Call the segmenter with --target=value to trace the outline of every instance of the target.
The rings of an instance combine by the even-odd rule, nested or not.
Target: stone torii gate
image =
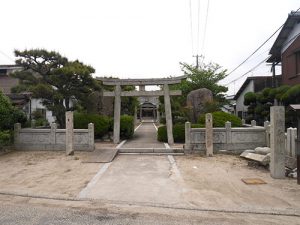
[[[169,84],[176,84],[181,82],[181,80],[187,78],[185,76],[178,77],[155,79],[126,79],[104,78],[95,78],[102,81],[104,85],[115,86],[114,92],[110,92],[106,91],[103,94],[104,97],[115,97],[114,104],[114,124],[113,139],[114,143],[120,143],[120,125],[121,103],[121,96],[131,97],[164,96],[165,111],[167,130],[168,143],[173,144],[174,142],[172,128],[172,118],[170,96],[182,95],[181,90],[169,90]],[[163,90],[155,91],[145,91],[145,85],[163,85]],[[121,91],[121,86],[125,86],[123,85],[139,86],[139,91]]]

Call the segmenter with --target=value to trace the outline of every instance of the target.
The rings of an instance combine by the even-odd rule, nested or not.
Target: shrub
[[[167,142],[167,131],[166,126],[161,126],[158,128],[157,135],[157,140],[161,142]]]
[[[166,118],[165,117],[161,117],[159,122],[161,123],[159,124],[166,124]]]
[[[95,137],[100,138],[104,135],[109,131],[110,123],[110,119],[106,116],[95,114],[89,114],[79,113],[75,113],[74,116],[74,128],[77,129],[87,129],[89,123],[94,123]]]
[[[232,114],[226,113],[227,112],[217,111],[219,112],[214,112],[212,113],[213,119],[213,127],[223,127],[225,126],[225,122],[229,121],[230,122],[231,122],[232,127],[238,127],[242,126],[242,123],[240,118]],[[203,115],[199,117],[198,122],[201,125],[205,126],[205,115]]]
[[[0,150],[1,148],[2,147],[8,145],[11,143],[11,132],[7,130],[8,131],[0,131]]]
[[[174,142],[180,143],[184,143],[185,141],[185,124],[175,124],[173,127],[173,132]],[[161,142],[168,142],[167,134],[167,130],[166,126],[161,126],[158,128],[157,135],[157,140]],[[198,128],[202,127],[203,129],[203,125],[196,124],[192,124],[192,128]]]
[[[134,133],[134,120],[133,116],[126,115],[122,115],[120,119],[120,134],[121,138],[127,139],[132,138],[132,137]]]
[[[26,116],[24,112],[13,106],[12,105],[9,99],[0,91],[0,131],[3,130],[12,130],[14,125],[14,123],[21,123],[23,124],[27,121]]]

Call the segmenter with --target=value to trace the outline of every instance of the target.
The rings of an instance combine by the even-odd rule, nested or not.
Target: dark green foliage
[[[161,142],[168,142],[167,137],[167,130],[166,126],[160,126],[159,128],[158,126],[157,136],[157,140]]]
[[[0,131],[7,130],[12,130],[14,126],[14,123],[19,123],[23,124],[25,123],[27,119],[25,113],[20,110],[12,105],[9,99],[0,91]]]
[[[160,124],[166,124],[166,118],[165,117],[161,117],[160,120]]]
[[[120,134],[121,138],[126,139],[131,139],[134,133],[134,118],[132,116],[126,115],[122,115],[120,121]]]
[[[7,131],[9,130],[5,131],[0,131],[0,149],[4,146],[10,145],[9,144],[12,142],[11,137],[12,139],[11,131]]]
[[[246,121],[249,122],[253,119],[257,121],[257,124],[262,125],[265,120],[270,120],[270,108],[274,103],[275,99],[279,103],[277,104],[285,106],[286,112],[286,126],[296,126],[295,120],[296,116],[290,110],[288,107],[291,104],[300,104],[300,84],[292,86],[284,85],[277,88],[266,88],[262,91],[257,93],[250,92],[245,94],[244,104],[248,106],[247,115]]]
[[[12,131],[14,127],[14,123],[20,123],[23,125],[25,124],[27,119],[25,113],[20,110],[12,105],[9,99],[0,91],[0,148],[11,143],[12,139]]]
[[[110,126],[110,119],[106,116],[104,116],[96,114],[89,114],[79,113],[75,113],[74,116],[74,128],[77,129],[87,129],[89,123],[94,123],[95,136],[96,138],[100,138],[104,135],[108,133]]]
[[[185,141],[185,124],[175,124],[173,127],[173,132],[174,142],[179,143],[184,143]],[[166,126],[161,126],[158,128],[157,135],[157,140],[161,142],[168,142],[167,135],[167,130]],[[192,124],[192,128],[203,128],[203,125],[197,124]]]
[[[300,85],[296,85],[289,88],[290,89],[285,89],[285,92],[280,94],[281,98],[281,99],[286,105],[291,104],[299,104],[300,102]]]
[[[15,63],[25,68],[21,71],[16,72],[12,75],[20,80],[20,85],[12,89],[17,92],[26,90],[32,92],[34,97],[43,99],[42,103],[48,110],[52,111],[60,127],[65,127],[65,112],[75,109],[71,106],[70,102],[81,104],[84,108],[87,101],[85,101],[88,96],[95,91],[100,91],[100,84],[90,75],[96,71],[90,66],[85,65],[78,61],[70,61],[56,52],[50,52],[43,49],[32,49],[34,50],[15,51],[15,54],[18,59]]]
[[[249,92],[245,94],[244,97],[244,105],[248,106],[249,105],[252,103],[255,103],[256,101],[256,94],[252,92]]]
[[[224,127],[226,122],[228,121],[231,122],[232,127],[241,127],[242,125],[241,119],[238,117],[232,114],[226,113],[227,112],[217,111],[219,112],[214,112],[212,113],[213,119],[213,127]],[[199,117],[198,122],[200,125],[205,126],[205,115],[203,115]]]

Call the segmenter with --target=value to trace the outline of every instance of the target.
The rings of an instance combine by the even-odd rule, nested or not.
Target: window
[[[7,73],[7,69],[0,69],[0,75],[6,75]]]

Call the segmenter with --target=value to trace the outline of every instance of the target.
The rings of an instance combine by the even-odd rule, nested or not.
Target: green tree
[[[289,86],[287,85],[283,85],[277,88],[266,88],[260,92],[256,93],[250,92],[246,93],[244,97],[244,103],[248,108],[247,113],[248,115],[246,119],[248,123],[250,120],[254,119],[258,122],[261,126],[265,120],[270,120],[270,108],[274,103],[275,98],[279,105],[285,106],[286,114],[286,126],[296,126],[295,121],[295,114],[288,106],[291,104],[300,104],[300,85]]]
[[[13,106],[11,102],[8,97],[6,97],[0,90],[0,148],[10,143],[12,138],[12,132],[14,125],[14,123],[20,123],[25,124],[26,120],[26,116],[24,112],[23,112],[19,109]]]
[[[85,108],[85,99],[92,93],[101,89],[100,84],[90,75],[96,71],[90,66],[85,65],[77,60],[75,61],[68,61],[68,59],[53,51],[50,52],[43,49],[32,49],[34,50],[15,51],[15,55],[19,58],[16,60],[16,64],[22,66],[24,69],[13,74],[13,76],[20,79],[20,85],[14,88],[12,91],[18,92],[26,90],[33,92],[33,97],[42,99],[42,103],[46,106],[47,109],[52,111],[58,123],[61,127],[65,127],[65,112],[74,109],[74,103],[80,104]],[[71,108],[71,100],[73,104]]]
[[[204,107],[209,111],[211,109],[215,110],[218,109],[227,102],[225,98],[225,93],[227,92],[228,88],[217,83],[226,77],[226,70],[217,64],[213,63],[204,64],[198,68],[192,65],[185,63],[180,63],[182,70],[186,76],[186,79],[179,84],[169,86],[171,90],[181,90],[183,95],[176,97],[172,97],[171,100],[173,119],[176,123],[178,117],[181,121],[188,118],[189,109],[183,107],[186,103],[187,96],[191,91],[202,88],[206,88],[212,91],[214,102],[209,105],[208,104]],[[160,111],[164,111],[164,105],[163,97],[160,97],[161,106],[160,107]]]
[[[228,90],[228,88],[217,83],[222,80],[227,76],[226,71],[219,65],[215,63],[204,64],[198,68],[195,67],[186,63],[180,63],[182,70],[187,77],[187,78],[179,84],[173,87],[178,88],[183,91],[183,96],[186,96],[190,91],[195,90],[201,88],[206,88],[212,91],[214,97],[219,101],[225,101],[224,95]]]

